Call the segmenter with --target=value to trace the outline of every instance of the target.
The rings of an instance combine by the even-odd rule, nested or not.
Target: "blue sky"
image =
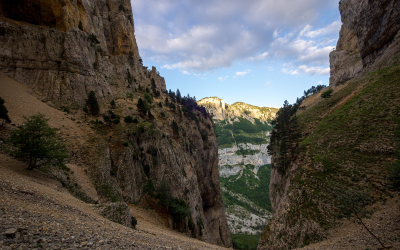
[[[229,104],[240,101],[259,106],[281,107],[285,99],[292,103],[307,89],[314,85],[322,84],[329,85],[329,54],[336,46],[341,24],[337,0],[253,0],[249,1],[239,0],[187,0],[183,1],[173,0],[132,0],[133,17],[135,24],[135,32],[140,54],[146,67],[156,66],[166,81],[167,88],[176,91],[177,87],[182,94],[194,96],[199,100],[204,97],[215,96],[222,98]]]

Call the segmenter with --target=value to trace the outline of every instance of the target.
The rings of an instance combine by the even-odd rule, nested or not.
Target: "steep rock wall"
[[[143,95],[143,89],[151,87],[152,79],[161,94],[156,103],[166,100],[166,89],[165,82],[154,67],[150,70],[141,65],[139,53],[134,34],[131,4],[129,0],[70,0],[56,1],[44,0],[12,1],[0,0],[0,72],[28,86],[33,94],[43,101],[57,107],[63,106],[71,108],[73,113],[85,122],[87,118],[81,111],[89,92],[94,91],[101,104],[101,112],[105,113],[108,101],[127,98],[127,93],[133,97],[129,104],[129,110],[125,101],[117,101],[119,108],[115,112],[122,116],[131,115],[140,118],[140,124],[131,125],[127,123],[116,125],[93,128],[93,134],[87,135],[87,141],[74,148],[69,148],[72,156],[70,163],[86,169],[103,203],[120,199],[130,203],[145,202],[152,199],[146,196],[145,187],[151,180],[155,187],[163,180],[170,185],[172,196],[185,201],[189,210],[189,216],[179,225],[174,225],[172,218],[164,213],[168,221],[167,226],[186,232],[192,236],[214,244],[230,247],[231,241],[221,196],[219,181],[217,145],[211,119],[196,111],[196,121],[187,118],[175,110],[152,105],[153,120],[138,112],[136,107],[137,99]],[[174,120],[186,126],[180,126],[179,135],[172,133],[171,124]],[[205,130],[207,141],[203,142],[204,136],[199,130]],[[194,226],[189,223],[190,219],[194,221]],[[124,142],[128,142],[129,146],[123,146]]]
[[[0,71],[10,77],[31,87],[32,91],[42,99],[59,105],[82,106],[89,92],[93,90],[100,99],[109,100],[118,97],[124,97],[126,93],[141,85],[146,85],[150,83],[150,78],[154,78],[158,88],[165,89],[165,80],[158,75],[155,68],[150,72],[140,64],[138,48],[136,43],[130,1],[107,1],[103,0],[93,1],[47,1],[31,0],[29,1],[2,1],[0,5]],[[47,22],[43,15],[55,16],[54,20]],[[37,13],[31,13],[30,9],[36,9]]]
[[[338,41],[336,50],[330,53],[330,57],[331,71],[330,86],[334,87],[351,79],[358,75],[364,69],[368,70],[369,66],[375,63],[376,60],[380,59],[380,61],[388,59],[392,56],[393,51],[398,51],[398,46],[400,23],[400,2],[395,0],[373,1],[365,0],[361,1],[355,0],[343,0],[339,6],[343,24],[340,33],[340,37]],[[387,49],[392,45],[397,48]]]

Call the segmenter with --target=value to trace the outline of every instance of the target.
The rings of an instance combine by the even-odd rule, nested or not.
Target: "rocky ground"
[[[138,207],[132,206],[131,211],[137,217],[138,223],[136,230],[112,222],[104,218],[96,212],[95,205],[87,204],[73,197],[57,182],[38,170],[27,171],[24,164],[5,155],[0,155],[0,249],[75,249],[79,248],[86,249],[224,249],[189,237],[171,230],[164,226],[154,213]]]

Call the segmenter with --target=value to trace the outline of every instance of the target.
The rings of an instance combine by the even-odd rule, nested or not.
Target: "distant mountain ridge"
[[[254,119],[258,119],[264,121],[269,121],[275,118],[276,114],[279,109],[271,107],[260,107],[244,103],[245,102],[236,102],[232,105],[226,104],[224,99],[221,99],[217,97],[209,97],[201,99],[197,102],[199,106],[200,105],[205,107],[209,113],[213,114],[213,120],[221,120],[230,119],[238,117],[242,117],[254,123]]]

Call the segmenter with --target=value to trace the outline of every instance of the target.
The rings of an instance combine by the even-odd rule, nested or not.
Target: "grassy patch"
[[[342,213],[338,207],[342,205],[338,199],[338,195],[343,191],[356,192],[363,190],[370,190],[376,201],[382,199],[389,194],[384,184],[385,166],[393,160],[395,147],[394,134],[395,123],[393,118],[397,116],[396,108],[400,101],[400,67],[398,65],[374,72],[357,81],[351,82],[346,86],[334,93],[330,98],[322,100],[317,104],[299,115],[298,120],[303,132],[303,140],[300,147],[308,147],[307,153],[301,155],[301,161],[306,167],[300,168],[291,182],[291,199],[293,203],[289,211],[289,220],[293,225],[301,218],[306,218],[316,221],[322,227],[326,229],[335,224]]]
[[[271,166],[267,165],[260,167],[257,174],[258,179],[256,178],[254,173],[251,171],[255,166],[247,165],[243,171],[242,177],[238,179],[238,175],[225,178],[221,177],[220,180],[221,187],[224,187],[231,191],[235,193],[241,194],[248,199],[253,202],[260,207],[269,211],[271,211],[271,203],[269,197],[269,186],[271,170]],[[237,205],[244,206],[243,204],[234,197],[227,197],[230,195],[224,192],[223,191],[223,196],[226,206],[237,204]],[[249,207],[248,204],[245,208]]]
[[[236,234],[231,234],[232,241],[234,249],[245,250],[256,250],[257,248],[258,243],[260,239],[260,235],[254,235]]]

